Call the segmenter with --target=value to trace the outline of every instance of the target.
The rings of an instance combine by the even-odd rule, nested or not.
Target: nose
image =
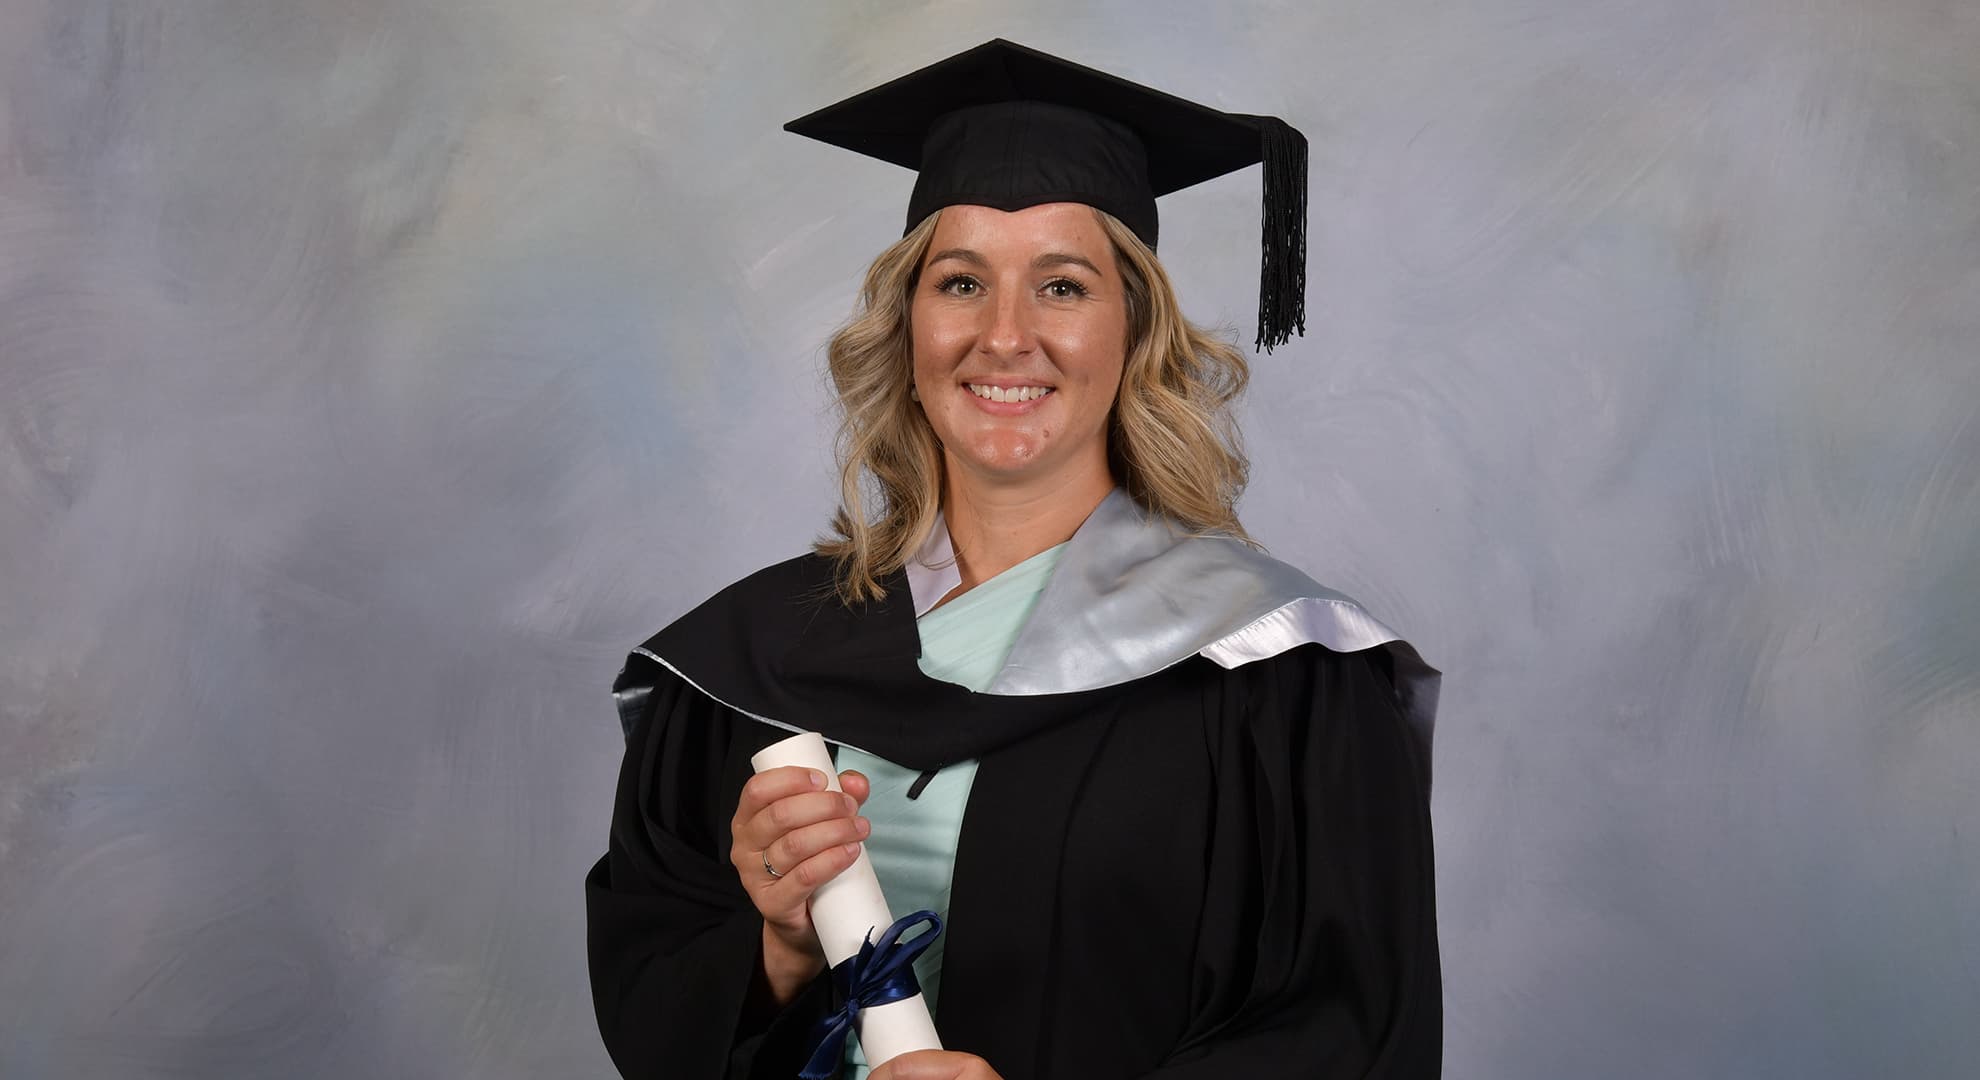
[[[993,302],[985,307],[987,325],[983,327],[979,340],[979,349],[997,359],[1012,359],[1026,355],[1037,347],[1032,308],[1022,288],[1006,287],[998,290]]]

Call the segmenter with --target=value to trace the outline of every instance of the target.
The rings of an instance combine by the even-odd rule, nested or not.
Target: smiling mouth
[[[1053,387],[1033,385],[1005,387],[971,383],[965,383],[966,388],[979,397],[993,402],[1014,403],[1039,399],[1054,392]]]

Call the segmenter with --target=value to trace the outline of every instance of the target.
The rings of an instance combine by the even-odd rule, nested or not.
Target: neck
[[[1103,457],[1096,465],[1020,484],[991,481],[958,468],[952,460],[945,464],[947,484],[942,512],[955,550],[961,585],[951,596],[960,594],[1045,550],[1068,540],[1116,484]]]

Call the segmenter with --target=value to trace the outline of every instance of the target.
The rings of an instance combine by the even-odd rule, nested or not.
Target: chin
[[[973,471],[1000,479],[1017,480],[1050,468],[1050,463],[1041,459],[1041,448],[1035,440],[1006,437],[981,440],[958,455],[962,464]]]

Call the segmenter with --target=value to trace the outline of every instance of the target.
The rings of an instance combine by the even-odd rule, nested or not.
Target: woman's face
[[[1125,295],[1110,243],[1090,207],[1057,202],[1009,212],[969,204],[944,207],[922,266],[911,307],[914,380],[923,408],[946,451],[951,472],[962,469],[994,484],[1072,478],[1084,470],[1106,470],[1106,426],[1123,373],[1128,328]]]

